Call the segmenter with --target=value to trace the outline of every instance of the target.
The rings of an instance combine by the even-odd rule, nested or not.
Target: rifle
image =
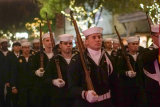
[[[153,24],[148,15],[148,12],[146,12],[147,19],[150,30],[150,35],[151,33],[151,25],[153,25]]]
[[[40,25],[40,68],[43,68],[44,70],[43,61],[44,56],[43,53],[43,48],[42,39],[42,35],[41,22]]]
[[[82,63],[83,68],[85,72],[85,80],[87,85],[87,89],[90,90],[94,90],[94,89],[90,76],[90,67],[88,66],[88,62],[89,63],[85,52],[85,48],[82,40],[78,29],[76,21],[73,16],[72,14],[74,13],[71,11],[70,10],[70,14],[72,22],[73,22],[76,33],[77,40],[78,44],[78,48],[80,53],[80,56]]]
[[[129,70],[134,71],[131,65],[129,57],[126,55],[125,50],[124,43],[123,45],[122,40],[116,28],[116,26],[114,26],[116,32],[121,46],[122,50],[122,52],[127,62],[127,63]]]
[[[58,78],[62,79],[62,76],[60,68],[59,60],[57,55],[54,53],[57,53],[53,50],[54,56],[55,61],[57,70]],[[50,23],[48,17],[46,12],[46,14],[47,22],[50,34],[50,37],[52,45],[52,50],[53,48],[54,50],[55,43],[52,32]]]

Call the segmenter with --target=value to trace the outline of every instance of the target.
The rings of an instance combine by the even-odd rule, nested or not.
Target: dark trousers
[[[49,94],[46,88],[44,87],[35,87],[34,90],[36,97],[36,107],[50,107],[51,106],[50,101]]]
[[[112,104],[111,99],[109,99],[102,101],[94,103],[90,103],[86,100],[82,99],[76,99],[75,102],[75,107],[114,107]]]
[[[22,86],[24,87],[19,87],[18,89],[18,93],[19,107],[36,107],[35,104],[35,96],[33,86]]]
[[[18,107],[18,95],[17,94],[13,94],[12,91],[13,90],[9,87],[7,87],[6,101],[6,107]]]
[[[12,92],[11,94],[11,89],[12,88],[8,87],[7,88],[6,101],[6,107],[11,107],[11,96]]]
[[[160,94],[154,93],[152,93],[146,92],[147,103],[146,104],[147,106],[145,107],[160,107]]]
[[[52,96],[51,101],[51,103],[52,107],[75,107],[73,106],[74,104],[74,99],[68,98],[53,98]]]
[[[0,107],[4,107],[5,104],[4,99],[4,83],[2,83],[1,79],[0,81]]]
[[[122,92],[123,90],[123,107],[145,107],[145,103],[146,99],[144,90],[140,88],[136,87],[123,87]]]

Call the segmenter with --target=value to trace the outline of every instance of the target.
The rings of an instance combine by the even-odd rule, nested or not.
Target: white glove
[[[126,75],[130,77],[131,78],[132,78],[136,76],[136,72],[132,71],[126,71]]]
[[[98,95],[96,94],[97,93],[92,90],[89,90],[87,94],[86,99],[88,102],[93,103],[98,101]]]
[[[58,78],[59,79],[56,79],[52,80],[53,85],[54,85],[60,88],[61,86],[62,88],[65,84],[65,80],[64,82],[63,80]]]
[[[39,69],[35,71],[35,74],[40,77],[43,77],[45,70],[44,72],[43,68],[39,68]]]

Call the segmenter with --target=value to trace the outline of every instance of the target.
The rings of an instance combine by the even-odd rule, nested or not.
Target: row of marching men
[[[106,49],[102,48],[102,35],[103,28],[97,27],[90,28],[82,32],[86,37],[85,42],[86,49],[85,52],[86,58],[89,63],[87,64],[90,68],[90,76],[94,89],[88,89],[86,81],[86,75],[83,68],[83,63],[81,62],[80,55],[78,51],[74,52],[72,50],[72,43],[73,35],[68,34],[64,34],[59,36],[60,43],[59,44],[60,52],[58,55],[54,55],[52,49],[50,35],[46,32],[42,37],[42,41],[44,46],[43,55],[43,60],[40,59],[41,52],[39,51],[33,55],[30,54],[30,42],[24,42],[20,44],[16,43],[12,47],[21,45],[22,54],[18,57],[16,56],[15,51],[9,56],[7,52],[8,57],[4,60],[4,51],[0,53],[0,70],[1,76],[0,81],[2,85],[0,85],[1,96],[0,97],[0,106],[5,107],[3,102],[4,98],[4,86],[7,85],[7,92],[6,96],[7,106],[12,105],[14,107],[18,106],[23,107],[51,107],[49,106],[58,107],[110,107],[158,107],[160,104],[159,100],[160,98],[160,84],[158,56],[158,51],[159,25],[152,26],[152,31],[151,36],[153,40],[153,44],[148,48],[144,49],[139,47],[139,37],[131,37],[127,39],[128,45],[127,45],[125,53],[133,69],[130,69],[124,55],[118,53],[116,59],[110,56],[110,54],[107,49],[107,44],[108,40],[105,41],[104,45]],[[59,78],[57,67],[57,58],[59,63],[62,78]],[[11,104],[7,103],[9,99],[11,99]],[[40,66],[42,60],[43,62],[43,67]],[[3,43],[1,40],[1,44],[3,48]],[[112,54],[116,56],[116,53]]]

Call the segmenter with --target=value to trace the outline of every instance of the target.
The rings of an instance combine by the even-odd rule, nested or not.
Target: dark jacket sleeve
[[[126,60],[124,58],[123,54],[122,56],[118,58],[117,65],[118,70],[117,68],[117,70],[120,76],[125,77],[127,77],[126,74],[127,69],[125,69],[126,67],[125,68]]]
[[[8,58],[6,58],[5,63],[5,83],[9,83],[10,81],[10,69],[11,65],[10,67],[10,62]]]
[[[52,81],[53,79],[57,79],[58,78],[57,73],[55,62],[54,57],[48,62],[48,63],[45,70],[44,77],[44,81],[47,85],[52,86],[53,86]]]
[[[117,69],[116,62],[114,61],[115,60],[110,58],[112,63],[113,68],[113,72],[109,75],[109,81],[111,92],[112,99],[113,103],[116,107],[122,107],[122,90],[120,84],[119,77],[118,79]]]
[[[68,90],[72,97],[77,98],[82,98],[81,95],[82,91],[84,90],[82,86],[80,85],[83,84],[82,81],[81,81],[84,76],[81,75],[80,71],[83,72],[83,69],[81,61],[80,60],[79,61],[80,57],[77,57],[80,55],[76,56],[76,60],[75,58],[72,58],[70,64],[68,68],[68,75],[67,73],[68,77]]]
[[[150,50],[147,48],[143,50],[139,55],[139,57],[143,64],[154,62],[158,57],[158,53],[159,49],[156,49]]]
[[[17,87],[18,82],[17,84],[18,80],[17,82],[18,78],[17,80],[18,72],[18,59],[14,59],[14,61],[10,64],[12,64],[11,69],[11,74],[10,72],[11,77],[10,75],[11,79],[10,83],[11,87]]]

